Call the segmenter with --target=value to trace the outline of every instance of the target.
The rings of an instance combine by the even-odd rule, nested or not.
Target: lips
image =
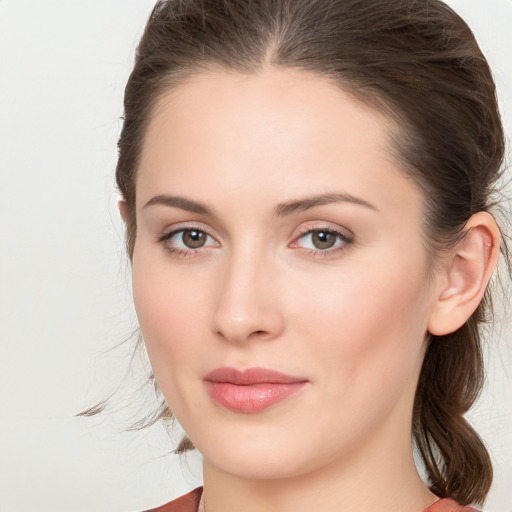
[[[246,413],[257,413],[296,394],[307,385],[308,380],[300,377],[289,376],[283,373],[262,368],[250,368],[243,370],[227,367],[214,369],[204,377],[205,386],[211,398],[219,405],[232,411]]]

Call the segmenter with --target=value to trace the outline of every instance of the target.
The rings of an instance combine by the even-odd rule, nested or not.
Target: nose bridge
[[[228,340],[242,342],[257,335],[269,339],[278,335],[283,328],[282,315],[278,305],[278,298],[275,293],[276,279],[276,269],[275,260],[262,248],[258,248],[255,243],[248,242],[232,248],[223,263],[223,269],[219,273],[215,308],[213,316],[212,329],[219,335]]]

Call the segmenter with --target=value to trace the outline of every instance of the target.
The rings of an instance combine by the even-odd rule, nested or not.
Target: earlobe
[[[444,274],[441,280],[442,286],[437,291],[437,296],[430,315],[428,325],[428,331],[434,335],[446,335],[460,328],[470,317],[481,302],[490,279],[496,266],[500,250],[500,238],[499,229],[493,217],[485,212],[478,212],[471,217],[464,228],[465,236],[453,250],[443,270]]]
[[[126,201],[122,200],[119,200],[118,203],[118,207],[121,217],[126,224],[127,208]]]

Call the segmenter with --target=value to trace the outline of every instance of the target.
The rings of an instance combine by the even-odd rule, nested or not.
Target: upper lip
[[[256,367],[249,368],[241,370],[230,367],[221,367],[214,370],[205,375],[204,380],[217,383],[229,383],[239,385],[246,385],[266,383],[278,383],[287,384],[301,382],[306,382],[308,379],[292,376],[273,370]]]

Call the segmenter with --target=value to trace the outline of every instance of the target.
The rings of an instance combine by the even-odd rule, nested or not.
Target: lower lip
[[[248,385],[238,385],[230,383],[205,381],[206,387],[209,394],[215,402],[223,407],[232,411],[246,413],[256,413],[262,411],[267,408],[294,395],[306,386],[307,382],[283,383],[259,383]]]

